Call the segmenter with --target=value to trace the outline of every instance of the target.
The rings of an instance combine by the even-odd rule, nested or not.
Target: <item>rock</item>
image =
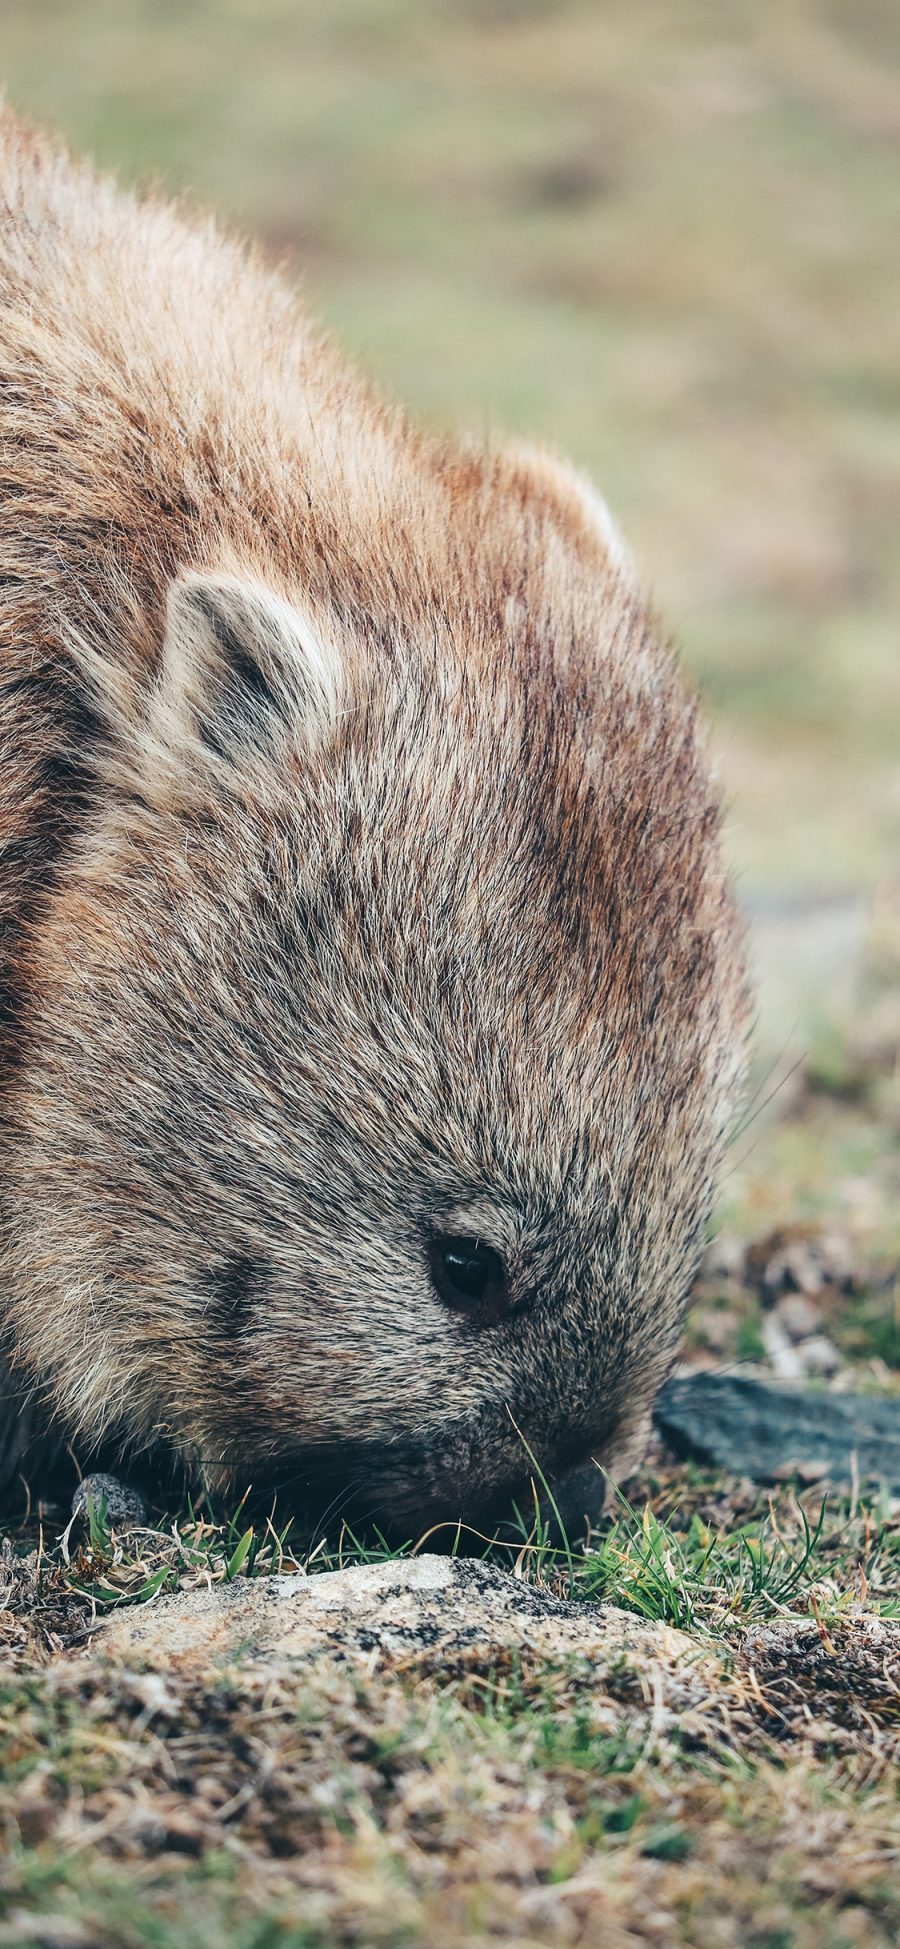
[[[581,1652],[607,1671],[631,1655],[658,1668],[675,1710],[677,1688],[699,1684],[703,1670],[718,1671],[718,1661],[684,1633],[663,1624],[650,1624],[612,1606],[563,1601],[487,1563],[425,1554],[308,1576],[277,1575],[195,1587],[113,1615],[92,1639],[92,1651],[131,1664],[176,1670],[188,1665],[226,1662],[240,1654],[279,1662],[327,1659],[414,1669],[492,1668],[523,1652],[558,1658]]]
[[[97,1936],[77,1922],[62,1915],[35,1916],[24,1909],[13,1909],[8,1924],[0,1928],[0,1941],[6,1949],[40,1949],[97,1949]]]
[[[900,1492],[900,1397],[789,1389],[745,1376],[702,1373],[668,1382],[659,1396],[653,1413],[656,1427],[677,1455],[689,1455],[759,1481],[775,1481],[795,1471],[803,1478],[847,1483],[853,1480],[884,1482],[893,1492]]]
[[[709,1243],[704,1254],[699,1276],[703,1285],[720,1282],[732,1282],[739,1286],[744,1280],[746,1249],[743,1242],[736,1234],[722,1233]]]
[[[896,1712],[900,1625],[855,1612],[823,1625],[806,1617],[788,1617],[751,1629],[739,1648],[641,1619],[607,1604],[566,1602],[487,1563],[423,1555],[318,1574],[267,1576],[192,1588],[113,1615],[81,1650],[60,1653],[54,1664],[59,1684],[94,1687],[140,1705],[143,1714],[177,1724],[186,1690],[206,1698],[211,1687],[227,1685],[266,1701],[280,1685],[296,1698],[348,1676],[353,1686],[395,1673],[440,1683],[513,1671],[521,1675],[575,1656],[589,1685],[594,1721],[629,1730],[642,1745],[671,1737],[713,1748],[723,1727],[730,1745],[738,1718],[747,1737],[757,1722],[766,1738],[816,1739],[811,1716],[847,1731],[851,1751],[877,1727],[879,1749],[887,1761],[897,1746]]]
[[[702,1318],[702,1334],[706,1347],[718,1354],[732,1354],[737,1344],[741,1324],[739,1316],[733,1309],[706,1310]]]
[[[895,1752],[898,1738],[898,1688],[900,1684],[900,1621],[849,1611],[826,1622],[793,1616],[750,1628],[738,1655],[738,1673],[751,1672],[765,1699],[770,1730],[778,1736],[796,1737],[822,1744],[826,1751],[859,1750],[861,1737],[872,1760],[882,1751]]]
[[[801,1380],[808,1376],[831,1378],[840,1372],[843,1365],[841,1356],[829,1337],[817,1328],[821,1319],[820,1310],[801,1294],[792,1294],[781,1298],[773,1312],[764,1317],[761,1328],[762,1341],[777,1378],[784,1381]]]
[[[71,1518],[87,1520],[89,1499],[96,1516],[105,1505],[106,1519],[111,1529],[120,1532],[145,1526],[147,1522],[147,1509],[139,1493],[110,1474],[97,1472],[84,1476],[72,1497]]]

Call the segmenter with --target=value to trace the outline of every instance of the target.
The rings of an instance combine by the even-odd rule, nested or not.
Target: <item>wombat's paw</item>
[[[89,1505],[97,1517],[105,1505],[105,1519],[112,1530],[123,1531],[144,1526],[147,1521],[146,1505],[139,1493],[110,1474],[99,1472],[85,1475],[73,1495],[71,1508],[72,1518],[88,1519]]]

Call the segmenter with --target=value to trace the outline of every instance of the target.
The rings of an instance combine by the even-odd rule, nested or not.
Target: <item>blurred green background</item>
[[[114,0],[0,0],[3,72],[9,98],[128,180],[157,180],[255,233],[304,285],[312,306],[375,377],[436,425],[541,437],[588,467],[618,513],[690,670],[704,686],[730,810],[727,842],[751,911],[760,993],[761,1102],[800,1054],[806,1094],[785,1092],[739,1148],[724,1207],[745,1232],[790,1214],[832,1215],[900,1248],[900,912],[891,904],[900,848],[900,14],[899,0],[677,0]]]
[[[732,812],[729,844],[748,888],[869,886],[894,868],[900,836],[900,13],[896,0],[781,0],[781,4],[601,0],[1,0],[2,69],[9,98],[128,179],[157,179],[234,219],[288,259],[315,308],[376,377],[434,423],[533,434],[573,453],[609,495],[688,663],[707,691]]]

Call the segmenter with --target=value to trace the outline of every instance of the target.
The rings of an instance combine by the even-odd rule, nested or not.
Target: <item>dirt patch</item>
[[[738,1664],[754,1689],[758,1685],[760,1707],[778,1735],[802,1741],[819,1751],[858,1756],[864,1769],[878,1770],[900,1759],[900,1624],[863,1616],[827,1624],[813,1620],[784,1620],[751,1629],[741,1647]]]

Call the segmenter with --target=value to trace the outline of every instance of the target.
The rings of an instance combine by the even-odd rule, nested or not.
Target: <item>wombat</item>
[[[436,439],[381,402],[310,325],[287,285],[243,247],[157,201],[125,196],[6,114],[0,123],[0,915],[0,1308],[18,1419],[5,1433],[5,1471],[21,1468],[27,1439],[54,1431],[89,1462],[99,1450],[172,1452],[222,1486],[271,1483],[293,1500],[402,1526],[491,1516],[538,1470],[561,1487],[592,1460],[622,1471],[638,1453],[654,1393],[669,1368],[742,1075],[747,1006],[739,925],[721,859],[718,806],[695,714],[603,501],[573,468],[542,451]]]

